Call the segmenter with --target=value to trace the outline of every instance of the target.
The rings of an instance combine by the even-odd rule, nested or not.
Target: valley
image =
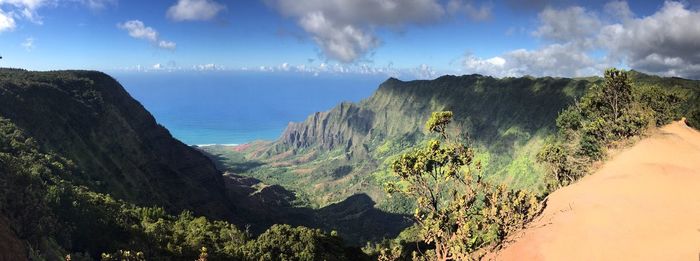
[[[420,242],[420,228],[414,225],[411,213],[418,205],[404,194],[386,194],[386,184],[402,184],[394,174],[396,160],[434,142],[435,136],[423,131],[423,124],[433,111],[450,110],[455,122],[444,130],[469,149],[480,175],[475,202],[466,212],[495,208],[523,208],[510,201],[521,195],[532,195],[525,211],[515,218],[502,211],[472,221],[485,227],[470,228],[481,238],[470,249],[483,254],[532,218],[540,200],[552,191],[551,166],[540,161],[541,151],[557,137],[567,143],[567,130],[562,128],[566,110],[595,98],[596,91],[610,78],[494,78],[477,75],[445,76],[429,81],[402,81],[391,78],[381,84],[373,95],[357,103],[341,103],[329,111],[314,113],[305,122],[291,123],[277,141],[258,141],[238,146],[188,146],[175,139],[109,75],[91,71],[35,72],[4,68],[0,72],[0,125],[2,199],[1,236],[11,242],[4,257],[23,256],[19,251],[50,259],[69,254],[90,259],[95,253],[121,255],[120,249],[143,251],[151,260],[193,258],[205,245],[212,260],[255,259],[286,245],[268,244],[284,238],[300,237],[287,246],[296,250],[299,243],[314,249],[284,251],[293,256],[308,254],[354,260],[373,259],[400,245],[398,256],[408,256]],[[652,76],[630,70],[629,74],[635,102],[649,107],[642,110],[653,115],[654,124],[663,124],[679,115],[687,115],[690,126],[698,126],[700,85],[698,81]],[[486,201],[478,196],[482,194],[499,200]],[[501,219],[514,223],[488,223]]]

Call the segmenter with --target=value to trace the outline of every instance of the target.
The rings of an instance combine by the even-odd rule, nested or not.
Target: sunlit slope
[[[525,230],[511,238],[514,242],[499,252],[496,259],[501,260],[696,260],[700,252],[700,186],[700,132],[689,127],[684,122],[675,122],[660,129],[649,137],[642,140],[632,147],[614,156],[595,173],[584,178],[575,184],[561,189],[551,194],[543,214]]]
[[[260,146],[255,144],[243,150],[248,160],[259,161],[258,167],[250,169],[234,166],[233,171],[258,178],[270,184],[279,184],[300,194],[314,205],[321,206],[342,200],[356,193],[367,193],[384,208],[391,211],[405,211],[405,202],[384,202],[385,193],[381,185],[392,178],[387,167],[389,162],[402,152],[425,141],[423,124],[432,111],[451,110],[455,115],[454,131],[469,135],[470,140],[490,177],[506,180],[514,186],[540,190],[542,183],[542,171],[535,162],[535,154],[545,136],[554,133],[554,120],[559,112],[574,101],[584,90],[599,79],[536,78],[528,77],[499,79],[478,75],[444,76],[433,80],[403,81],[392,78],[384,82],[372,96],[358,103],[343,103],[328,111],[313,114],[303,122],[291,123],[278,140],[270,144]]]

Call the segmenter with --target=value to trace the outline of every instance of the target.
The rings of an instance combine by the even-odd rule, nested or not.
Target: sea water
[[[337,74],[317,75],[298,73],[264,72],[232,72],[130,72],[112,73],[131,95],[153,114],[157,121],[168,129],[174,137],[189,145],[226,144],[241,144],[257,140],[273,140],[279,137],[289,122],[302,121],[315,112],[329,110],[342,101],[357,102],[370,96],[387,76],[371,75]]]

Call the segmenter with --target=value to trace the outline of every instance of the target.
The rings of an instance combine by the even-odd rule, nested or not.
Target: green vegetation
[[[90,71],[62,71],[40,72],[0,69],[0,116],[9,120],[37,142],[44,151],[52,151],[73,162],[80,169],[65,179],[95,191],[144,206],[161,206],[171,213],[178,213],[184,210],[190,210],[197,214],[219,219],[227,219],[233,214],[226,198],[221,175],[205,156],[173,138],[167,130],[156,123],[155,119],[111,77],[102,73]]]
[[[173,139],[114,79],[101,73],[81,71],[35,73],[21,70],[0,69],[0,226],[12,232],[1,237],[21,240],[27,251],[16,256],[28,256],[35,260],[90,260],[99,258],[106,260],[355,260],[375,257],[383,260],[438,257],[443,259],[476,257],[478,251],[495,245],[536,215],[541,197],[547,193],[545,173],[552,173],[550,189],[571,182],[585,174],[592,162],[605,158],[607,149],[644,132],[646,128],[686,116],[693,127],[700,123],[700,83],[693,81],[609,70],[603,79],[515,78],[496,79],[482,76],[442,77],[432,81],[402,82],[391,78],[370,98],[358,104],[343,103],[329,112],[316,114],[303,123],[292,124],[278,142],[256,144],[233,151],[222,148],[208,148],[224,170],[261,179],[231,175],[223,176],[205,156]],[[388,197],[382,187],[386,183],[395,192]],[[403,217],[409,213],[414,215],[414,226]],[[346,243],[367,246],[362,249],[347,247]],[[442,111],[428,118],[429,111]]]
[[[693,117],[699,105],[691,101],[698,100],[698,90],[690,91],[684,88],[663,88],[659,86],[644,83],[633,85],[629,78],[630,73],[614,69],[610,69],[605,72],[604,81],[591,87],[581,99],[561,112],[556,120],[559,133],[545,144],[537,155],[539,160],[546,163],[551,173],[551,189],[572,183],[587,173],[593,162],[603,159],[606,155],[606,149],[632,137],[641,135],[645,130],[651,127],[664,125],[685,115]]]
[[[278,184],[295,192],[308,206],[317,208],[340,201],[359,192],[369,194],[382,210],[395,213],[411,214],[412,203],[399,197],[387,197],[383,190],[383,183],[397,180],[391,173],[391,160],[419,145],[426,145],[429,139],[423,132],[423,126],[431,112],[447,110],[455,112],[455,124],[449,127],[450,131],[460,130],[471,135],[471,144],[477,157],[488,157],[488,164],[483,164],[484,179],[494,183],[507,182],[510,188],[527,189],[540,193],[544,191],[544,169],[536,163],[536,152],[546,136],[555,131],[554,120],[558,112],[579,97],[591,83],[589,79],[541,78],[510,78],[498,79],[477,75],[444,76],[434,80],[404,82],[392,78],[383,83],[371,97],[358,103],[343,103],[327,112],[316,113],[303,122],[291,124],[278,141],[271,143],[257,143],[239,151],[236,156],[207,147],[203,149],[215,155],[233,159],[239,162],[223,161],[226,168],[238,174],[256,178],[268,184]],[[262,163],[256,167],[243,170],[239,166],[248,161]],[[349,165],[344,175],[336,175],[336,168]]]
[[[176,216],[167,214],[163,208],[153,207],[141,207],[113,198],[108,195],[94,192],[83,186],[76,185],[65,179],[77,171],[76,166],[66,159],[51,153],[43,153],[36,142],[27,136],[7,119],[0,118],[0,200],[1,214],[10,220],[11,225],[36,253],[38,260],[57,260],[72,252],[72,259],[100,257],[104,260],[138,260],[137,255],[149,260],[194,259],[199,256],[202,247],[207,247],[209,260],[276,260],[284,255],[296,260],[321,260],[333,256],[340,260],[347,256],[342,240],[337,236],[327,234],[321,231],[302,227],[274,226],[257,238],[253,238],[230,223],[195,216],[187,210]],[[138,249],[138,251],[127,251],[119,249]]]
[[[123,260],[208,260],[279,260],[268,253],[282,253],[299,260],[319,260],[332,255],[340,260],[363,258],[362,252],[347,251],[343,241],[338,235],[303,227],[273,227],[257,236],[229,222],[239,220],[231,209],[248,210],[231,203],[229,195],[247,195],[248,186],[224,188],[224,179],[211,162],[200,153],[175,140],[135,101],[110,77],[100,73],[80,71],[49,72],[45,73],[0,69],[0,132],[0,223],[10,234],[1,236],[19,240],[25,248],[9,254],[16,257],[28,257],[32,260]],[[297,243],[289,242],[289,238],[298,238]]]
[[[387,184],[387,192],[392,193],[400,193],[415,201],[414,219],[419,229],[418,238],[431,247],[423,253],[414,252],[411,256],[429,260],[472,260],[474,251],[487,245],[497,243],[504,238],[508,233],[520,228],[538,213],[540,206],[535,195],[526,191],[511,191],[504,185],[493,187],[485,182],[480,172],[480,163],[474,160],[474,152],[459,140],[450,140],[447,131],[448,124],[452,121],[453,113],[449,111],[433,112],[425,127],[427,131],[438,134],[441,139],[433,139],[423,148],[413,150],[400,156],[392,165],[393,172],[400,178],[399,182]],[[380,259],[399,259],[402,255],[400,247],[392,246],[380,252]]]
[[[589,135],[580,135],[568,143],[557,130],[581,117],[575,104],[590,106],[589,110],[598,113],[596,106],[603,106],[607,101],[596,102],[591,92],[604,86],[605,78],[594,77],[574,79],[546,77],[540,78],[527,77],[498,79],[476,75],[461,76],[444,76],[434,80],[403,82],[393,78],[384,82],[372,96],[358,103],[343,103],[327,112],[316,113],[303,122],[291,124],[278,141],[265,143],[255,143],[234,152],[211,147],[202,148],[216,157],[225,159],[222,167],[237,174],[256,178],[267,184],[278,184],[294,192],[298,204],[317,209],[341,201],[357,193],[366,193],[377,203],[377,207],[386,212],[411,215],[416,206],[414,200],[401,194],[386,195],[383,190],[383,184],[400,181],[390,168],[393,162],[416,147],[428,147],[431,137],[423,132],[424,124],[433,111],[453,111],[454,120],[447,128],[448,133],[470,133],[469,146],[473,150],[474,160],[480,162],[483,180],[490,184],[505,184],[511,191],[528,190],[542,197],[559,185],[552,180],[575,180],[586,172],[593,160],[576,155],[586,153],[603,157],[599,139]],[[700,117],[700,82],[675,78],[664,78],[631,71],[626,74],[632,93],[617,99],[617,112],[621,125],[616,127],[616,133],[629,133],[645,121],[638,117],[659,119],[658,125],[678,116],[687,117],[692,126]],[[605,122],[591,122],[586,124],[586,132],[601,136],[599,130]],[[354,238],[368,239],[357,235],[371,234],[362,227],[350,228]],[[638,104],[624,109],[621,103],[629,99]],[[542,157],[554,159],[548,163],[537,159]],[[383,237],[372,237],[373,242],[381,242]],[[550,175],[553,168],[559,172]],[[347,238],[349,233],[340,233]]]

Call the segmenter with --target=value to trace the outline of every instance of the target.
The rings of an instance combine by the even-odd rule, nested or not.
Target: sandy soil
[[[543,214],[525,229],[511,237],[508,245],[488,259],[505,260],[700,260],[700,134],[679,121],[664,127],[650,137],[642,140],[630,148],[619,153],[606,163],[595,173],[584,178],[577,183],[552,193]]]

